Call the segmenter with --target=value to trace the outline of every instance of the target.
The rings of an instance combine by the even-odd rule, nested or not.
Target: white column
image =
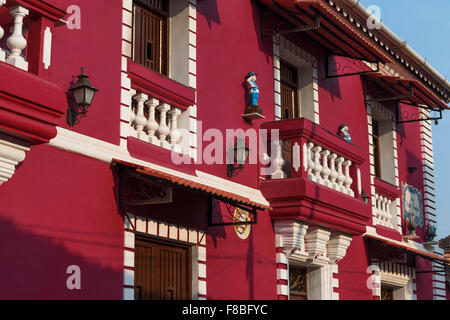
[[[337,177],[337,181],[338,187],[337,185],[337,190],[343,192],[344,190],[343,184],[345,180],[345,176],[343,173],[343,167],[342,169],[343,162],[346,160],[342,157],[338,157],[336,161],[337,165],[337,171],[338,175]]]
[[[338,175],[338,173],[336,169],[336,161],[337,155],[334,153],[330,155],[330,171],[331,169],[330,178],[331,186],[333,189],[337,189],[337,182],[336,182]]]
[[[135,111],[133,108],[133,101],[134,97],[136,94],[136,90],[132,89],[130,91],[131,99],[129,111],[130,113],[130,121],[129,123],[130,125],[134,130],[135,126],[135,120],[136,116]]]
[[[1,47],[0,50],[0,61],[4,62],[5,60],[6,55],[4,50]],[[0,25],[0,41],[4,35],[4,30]],[[0,9],[6,2],[6,0],[0,0]]]
[[[145,129],[149,138],[149,142],[152,143],[157,144],[158,140],[155,135],[159,127],[159,125],[156,120],[155,117],[156,109],[159,105],[159,100],[158,100],[154,98],[150,98],[146,103],[149,109],[149,117]]]
[[[352,163],[350,160],[346,160],[344,163],[345,180],[344,183],[345,190],[344,192],[351,196],[354,196],[354,193],[352,189],[351,188],[352,182],[353,184],[353,180],[350,176],[350,167]]]
[[[139,93],[133,98],[137,101],[135,123],[135,128],[137,132],[137,138],[143,140],[147,140],[146,135],[144,131],[144,127],[147,123],[147,120],[144,114],[145,101],[147,101],[148,97],[147,95],[143,93]]]
[[[314,167],[313,171],[315,178],[315,182],[321,183],[322,185],[323,181],[321,177],[321,173],[323,169],[322,165],[320,163],[320,152],[322,151],[322,147],[320,146],[315,146],[312,150],[314,154]]]
[[[28,62],[24,59],[22,55],[22,50],[26,49],[27,42],[23,35],[23,21],[24,17],[28,15],[29,11],[25,8],[19,5],[18,5],[11,8],[10,11],[11,14],[14,18],[14,23],[13,32],[11,36],[7,39],[7,45],[10,51],[5,61],[10,64],[23,70],[28,71]]]
[[[157,132],[158,132],[161,147],[169,148],[169,144],[166,140],[166,139],[170,132],[170,130],[167,124],[167,113],[170,109],[170,105],[166,103],[162,103],[158,108],[160,112],[160,122],[159,127]]]
[[[276,155],[273,161],[273,164],[275,168],[275,171],[271,176],[272,179],[284,179],[285,175],[282,169],[285,162],[282,156],[282,153],[281,140],[277,140],[275,143],[275,147]]]
[[[313,154],[312,149],[314,146],[315,145],[311,142],[309,142],[307,148],[307,158],[308,170],[307,168],[308,177],[310,180],[315,181],[314,178],[312,171],[314,168],[315,164],[313,160]]]
[[[178,123],[177,125],[178,118],[181,114],[181,110],[175,107],[171,109],[169,113],[170,119],[169,127],[170,129],[169,135],[170,143],[173,149],[177,146],[179,142],[181,137],[181,133],[178,129]]]
[[[322,177],[324,181],[324,185],[328,187],[332,186],[331,185],[331,181],[330,183],[329,177],[331,173],[331,170],[328,165],[328,156],[330,155],[330,151],[329,150],[325,150],[321,152],[322,158],[322,166],[323,168],[322,173]]]

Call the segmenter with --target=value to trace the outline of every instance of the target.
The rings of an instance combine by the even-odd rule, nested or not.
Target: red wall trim
[[[166,102],[183,110],[185,110],[191,106],[195,105],[195,90],[185,86],[175,81],[153,71],[129,59],[128,60],[128,74],[135,89],[141,90],[158,99]]]

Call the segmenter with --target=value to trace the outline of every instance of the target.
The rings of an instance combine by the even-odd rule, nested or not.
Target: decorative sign
[[[402,189],[403,212],[403,216],[405,221],[409,221],[415,226],[423,226],[424,224],[423,212],[422,203],[422,196],[421,192],[417,189],[407,184],[403,184]]]
[[[172,203],[172,195],[173,191],[172,187],[143,177],[130,171],[127,171],[121,175],[120,201],[125,205],[134,205],[138,206],[142,205],[159,204]]]
[[[235,231],[239,238],[243,239],[243,240],[247,239],[250,233],[251,229],[251,224],[246,224],[248,225],[235,225],[234,227]],[[239,208],[236,208],[234,212],[234,221],[235,223],[251,221],[251,219],[249,213]]]

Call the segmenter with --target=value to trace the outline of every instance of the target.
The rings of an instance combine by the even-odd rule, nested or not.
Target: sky
[[[361,4],[367,8],[372,5],[378,6],[381,10],[381,21],[401,39],[407,41],[409,46],[425,59],[441,74],[450,80],[450,20],[449,16],[450,8],[450,0],[360,0]],[[450,140],[450,111],[443,112],[443,118],[436,127],[433,123],[433,141],[436,183],[437,221],[438,240],[450,235],[450,160]]]

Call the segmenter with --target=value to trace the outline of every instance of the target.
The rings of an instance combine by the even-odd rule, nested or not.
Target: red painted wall
[[[123,223],[114,195],[115,182],[108,164],[44,146],[35,146],[10,180],[0,188],[0,261],[7,262],[0,264],[0,298],[79,299],[121,299],[123,280]],[[272,38],[261,38],[259,12],[254,1],[231,0],[225,1],[212,0],[198,2],[197,27],[198,117],[202,122],[203,131],[215,127],[223,132],[227,129],[258,129],[261,122],[274,120],[274,93]],[[67,89],[83,65],[93,85],[100,89],[87,117],[73,130],[114,144],[119,144],[121,37],[121,1],[98,0],[94,1],[75,1],[82,9],[81,30],[69,30],[64,26],[55,29],[53,35],[52,67],[43,73],[43,77]],[[276,299],[276,274],[274,234],[268,212],[261,212],[249,238],[243,241],[237,237],[232,227],[207,227],[206,203],[203,197],[177,191],[173,206],[155,206],[151,210],[137,209],[135,213],[167,222],[207,230],[207,289],[209,299]],[[361,169],[364,190],[369,191],[368,132],[361,78],[356,76],[333,79],[325,79],[326,51],[303,36],[296,36],[289,39],[319,58],[319,85],[320,125],[335,133],[343,121],[349,125],[353,143],[367,153],[367,160]],[[367,287],[367,256],[364,240],[355,236],[345,258],[339,264],[340,299],[372,299],[372,293]],[[398,127],[400,181],[422,189],[419,124],[414,123]],[[245,75],[251,71],[258,73],[258,83],[261,93],[259,102],[264,111],[265,120],[247,122],[242,117],[245,107]],[[71,291],[66,288],[66,268],[70,265],[80,265],[82,272],[82,291]],[[256,188],[259,184],[258,165],[248,164],[233,181]],[[226,179],[226,166],[199,164],[198,169]],[[420,276],[417,283],[418,292],[425,288],[418,298],[429,299],[430,287],[428,276]],[[67,0],[47,0],[64,9],[75,2]],[[412,174],[407,171],[407,166],[418,166],[419,170]],[[64,118],[60,126],[67,128]]]
[[[81,29],[74,29],[70,30],[65,26],[56,27],[53,32],[52,55],[52,65],[48,70],[43,72],[43,77],[61,86],[64,90],[68,90],[77,79],[76,77],[80,72],[80,67],[84,67],[86,73],[89,77],[91,84],[99,90],[96,95],[93,104],[89,109],[88,116],[84,119],[72,130],[87,135],[115,144],[119,144],[120,136],[119,130],[120,114],[121,61],[122,9],[122,1],[98,0],[94,1],[84,0],[48,0],[47,2],[64,10],[73,5],[79,6],[81,11]],[[68,129],[65,116],[63,117],[60,126]],[[71,106],[77,108],[70,98]],[[66,19],[70,18],[72,14],[67,14]]]
[[[0,299],[122,299],[123,263],[123,221],[116,207],[113,189],[114,185],[112,174],[108,164],[82,157],[46,146],[36,146],[28,154],[26,159],[17,170],[13,178],[0,188],[0,244],[0,259],[2,263],[0,267]],[[68,290],[66,284],[67,277],[66,270],[69,265],[78,265],[81,269],[81,290]]]
[[[368,258],[367,251],[363,237],[353,237],[351,244],[348,249],[345,257],[338,263],[339,269],[338,277],[339,283],[339,296],[340,300],[373,300],[372,290],[368,288],[367,281],[372,274],[367,273],[368,263]]]

